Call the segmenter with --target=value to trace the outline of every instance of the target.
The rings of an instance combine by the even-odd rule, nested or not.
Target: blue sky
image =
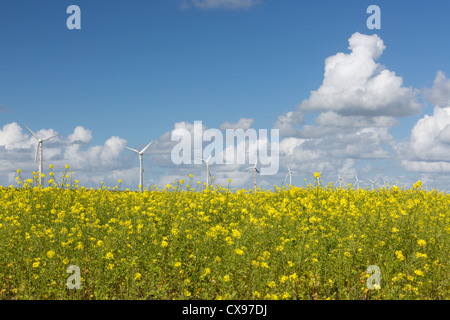
[[[445,128],[447,118],[435,112],[436,102],[449,100],[450,50],[449,1],[360,1],[235,0],[81,1],[4,1],[0,5],[0,150],[3,167],[0,171],[0,185],[14,184],[14,170],[20,166],[26,173],[36,168],[33,162],[35,145],[23,127],[19,130],[11,125],[24,123],[43,134],[60,133],[60,138],[44,147],[44,165],[69,163],[86,186],[104,180],[113,186],[119,176],[132,188],[137,178],[138,158],[126,151],[106,153],[99,149],[113,145],[106,143],[112,136],[134,148],[144,147],[150,140],[159,140],[144,159],[146,185],[166,183],[192,172],[203,181],[202,167],[177,167],[156,154],[171,151],[162,147],[176,123],[192,124],[200,120],[207,128],[218,128],[226,122],[238,123],[240,119],[252,119],[252,129],[280,128],[279,117],[292,110],[305,119],[295,125],[300,132],[281,135],[291,153],[281,152],[280,174],[275,177],[263,177],[260,184],[269,187],[285,178],[287,164],[297,169],[296,185],[301,185],[305,177],[311,180],[311,171],[320,164],[329,180],[335,181],[338,169],[346,171],[347,179],[353,183],[355,172],[365,179],[389,176],[408,184],[422,178],[430,185],[444,188],[450,156],[444,149],[448,146]],[[337,162],[335,153],[323,153],[308,160],[303,157],[308,149],[295,143],[301,139],[313,139],[308,147],[328,149],[327,144],[336,145],[326,134],[329,124],[318,125],[313,138],[303,131],[303,126],[314,124],[320,114],[330,111],[329,107],[297,108],[324,84],[325,60],[340,53],[350,55],[349,40],[356,33],[381,39],[385,48],[375,62],[402,79],[401,87],[416,92],[414,98],[403,100],[406,109],[415,111],[396,114],[386,123],[377,126],[370,141],[389,153],[381,158],[369,154],[364,161],[351,152]],[[239,168],[217,168],[219,183],[231,177],[237,186],[250,187],[253,177],[243,178]],[[416,136],[428,135],[426,147],[412,137],[412,130],[427,114],[440,123],[439,132],[431,132],[425,124],[416,128]],[[68,30],[66,8],[73,3],[81,8],[81,30]],[[381,30],[369,30],[366,25],[368,6],[373,4],[381,8]],[[348,138],[366,128],[360,124],[354,132],[333,131],[335,137],[344,132],[341,142],[352,144],[364,154],[366,142]],[[67,142],[77,126],[84,128],[77,133],[87,136],[75,151],[67,152]],[[85,151],[84,157],[91,160],[71,163],[77,150]],[[102,167],[94,159],[109,154],[113,161]],[[337,113],[349,117],[357,114],[344,106]],[[390,116],[382,105],[379,116]],[[407,106],[416,99],[421,108]],[[426,148],[431,148],[429,157],[422,156]],[[439,84],[435,83],[439,70],[442,74]],[[364,115],[363,123],[376,115]],[[450,104],[437,106],[442,112]],[[441,164],[429,170],[431,162]],[[414,150],[407,155],[404,150]]]

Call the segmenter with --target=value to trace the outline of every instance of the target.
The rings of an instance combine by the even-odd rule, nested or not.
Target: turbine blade
[[[256,167],[255,170],[259,175],[260,173],[260,172]]]
[[[289,175],[289,173],[288,173],[285,178],[284,180],[286,184],[287,179]]]
[[[134,152],[140,154],[138,153],[140,152],[135,149],[127,147],[124,148]]]
[[[33,136],[37,139],[39,140],[39,137],[29,128],[24,124],[23,125],[32,135]]]
[[[154,141],[151,141],[148,145],[141,150],[140,153],[143,154],[152,143]]]
[[[209,161],[211,159],[212,155],[212,153],[207,159],[206,161]]]
[[[56,135],[43,139],[42,140],[42,141],[46,141],[58,136],[60,134],[56,134]]]

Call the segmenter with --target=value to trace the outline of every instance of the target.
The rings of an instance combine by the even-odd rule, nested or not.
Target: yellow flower
[[[19,173],[21,173],[21,169],[17,169],[17,173],[21,174]]]
[[[314,174],[314,178],[318,179],[318,178],[322,177],[321,176],[319,172],[315,172]]]
[[[240,249],[235,249],[235,253],[239,255],[244,255],[244,251]]]
[[[416,252],[416,257],[417,259],[421,258],[425,258],[426,259],[427,258],[427,254],[423,254],[419,252]]]
[[[138,271],[135,275],[134,279],[137,280],[139,280],[143,277],[142,276]]]
[[[230,276],[229,275],[225,275],[223,278],[223,279],[225,282],[229,282],[230,280]]]
[[[208,275],[208,273],[209,275],[211,271],[210,268],[205,268],[203,275],[204,277]]]
[[[424,273],[420,270],[415,270],[414,273],[418,276],[424,276]]]
[[[298,280],[298,275],[295,273],[293,273],[293,274],[289,276],[289,280],[292,282],[297,282]]]
[[[162,247],[167,247],[169,244],[167,241],[163,240],[161,243]]]
[[[62,261],[63,263],[64,264],[68,264],[69,263],[69,259],[67,258],[66,258]]]
[[[395,254],[398,260],[399,259],[401,261],[403,261],[405,259],[402,253],[402,251],[398,250],[400,251],[395,251]]]
[[[47,257],[49,258],[53,258],[55,256],[55,252],[52,250],[51,250],[47,252]]]
[[[260,298],[261,294],[257,291],[254,291],[253,293],[253,297],[258,298]]]
[[[69,169],[69,165],[67,163],[65,166],[66,169]]]
[[[181,267],[181,262],[176,262],[174,265],[174,267]]]
[[[268,287],[270,288],[274,288],[276,285],[277,284],[273,281],[272,281],[268,283]]]
[[[111,260],[114,259],[114,256],[112,252],[108,252],[110,253],[107,253],[105,257],[107,260]]]
[[[418,245],[422,247],[425,247],[426,245],[426,241],[422,239],[419,239],[417,242]]]
[[[34,268],[38,268],[40,264],[40,262],[38,261],[36,262],[34,262],[32,266]]]

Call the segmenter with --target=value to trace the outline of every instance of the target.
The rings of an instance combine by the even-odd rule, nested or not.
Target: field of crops
[[[373,191],[313,185],[301,188],[295,187],[254,192],[217,187],[204,188],[193,181],[180,181],[163,189],[150,190],[142,193],[123,190],[119,187],[91,189],[81,187],[63,172],[63,181],[46,180],[44,189],[36,186],[35,180],[22,179],[19,172],[19,188],[0,187],[0,299],[295,299],[450,299],[450,196],[434,191],[422,190],[419,181],[412,189],[384,188]],[[71,265],[79,266],[81,274],[81,289],[68,289],[66,282],[70,275],[66,269]],[[367,268],[372,265],[380,267],[381,281],[372,291],[367,286]]]

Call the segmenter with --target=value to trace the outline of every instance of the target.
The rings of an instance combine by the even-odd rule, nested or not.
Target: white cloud
[[[336,127],[347,127],[345,128],[353,127],[357,128],[372,127],[392,127],[398,125],[398,121],[395,117],[383,116],[368,117],[355,115],[345,116],[339,114],[333,111],[326,111],[328,112],[323,112],[314,120],[316,124],[321,126]]]
[[[245,130],[250,129],[254,121],[254,119],[250,118],[240,118],[237,123],[232,123],[228,122],[228,121],[222,124],[219,128],[220,130],[233,129],[240,129]]]
[[[310,112],[334,111],[342,115],[373,116],[404,116],[416,114],[421,108],[416,98],[417,92],[409,88],[403,87],[403,80],[392,71],[386,69],[375,61],[380,57],[385,48],[383,41],[376,34],[371,36],[355,33],[349,40],[350,54],[339,53],[326,59],[323,84],[318,90],[312,91],[309,98],[301,103],[298,110]]]
[[[73,134],[69,135],[67,139],[69,143],[85,144],[89,143],[92,139],[92,132],[89,130],[81,126],[77,126],[74,130]]]
[[[220,9],[227,9],[231,10],[242,9],[248,9],[257,5],[262,2],[259,0],[192,0],[188,1],[183,1],[180,7],[184,9],[190,8],[191,6],[199,8],[203,10]]]
[[[395,145],[395,149],[400,160],[403,166],[407,171],[422,172],[440,172],[444,173],[449,171],[450,167],[450,106],[443,108],[436,106],[432,115],[426,115],[417,121],[411,132],[409,141],[399,143]]]
[[[445,75],[442,71],[438,71],[435,79],[433,87],[431,89],[425,90],[425,97],[435,105],[442,107],[450,106],[450,79],[447,79]]]
[[[304,122],[305,117],[304,113],[297,111],[290,111],[278,117],[278,118],[274,125],[274,129],[278,129],[281,136],[288,137],[294,137],[299,135],[299,130],[295,126]]]
[[[23,132],[21,127],[16,123],[14,122],[9,124],[4,125],[2,129],[0,129],[0,147],[4,147],[7,150],[27,148],[30,146],[29,136]]]

